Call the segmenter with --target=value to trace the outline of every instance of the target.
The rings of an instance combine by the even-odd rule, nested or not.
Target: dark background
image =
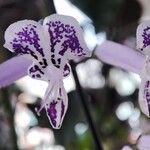
[[[69,99],[69,106],[62,128],[59,130],[53,130],[48,121],[44,111],[43,110],[41,118],[37,116],[34,110],[35,106],[38,105],[41,98],[28,93],[15,84],[9,86],[0,90],[0,149],[4,150],[31,149],[48,150],[48,148],[52,148],[52,150],[94,150],[94,143],[83,109],[76,91],[74,89],[68,93]],[[90,108],[90,111],[96,127],[98,135],[102,143],[105,150],[120,150],[125,144],[133,145],[133,148],[140,134],[149,133],[149,129],[142,129],[141,120],[148,126],[149,123],[146,117],[140,111],[138,103],[138,88],[140,81],[139,76],[121,69],[105,64],[96,58],[95,54],[85,62],[79,63],[77,67],[77,71],[81,81],[81,70],[85,77],[82,79],[81,84],[90,98],[87,102]],[[95,32],[95,36],[101,33],[105,33],[107,39],[127,45],[135,48],[135,35],[137,26],[142,18],[144,21],[144,6],[140,1],[134,0],[70,0],[70,2],[86,14],[92,21],[91,25],[94,27]],[[0,61],[1,63],[10,58],[14,55],[3,47],[4,39],[3,37],[5,29],[13,22],[24,19],[32,19],[37,21],[49,15],[54,12],[53,4],[51,0],[0,0]],[[127,116],[123,118],[117,115],[120,111]],[[40,137],[44,132],[48,139]],[[26,120],[26,115],[27,115],[30,120],[31,121]],[[21,115],[19,119],[17,117],[18,113]],[[29,99],[35,99],[34,103]],[[39,142],[35,142],[37,140],[39,136]],[[49,139],[53,137],[53,141]],[[22,112],[24,109],[25,115]],[[98,81],[99,85],[96,84]],[[31,136],[29,136],[34,131]]]

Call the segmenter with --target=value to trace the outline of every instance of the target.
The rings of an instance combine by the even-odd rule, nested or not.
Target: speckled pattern
[[[144,92],[144,96],[147,102],[149,114],[150,117],[150,93],[149,89],[150,85],[150,81],[148,79],[145,84]]]
[[[58,53],[61,56],[65,56],[63,55],[67,52],[68,54],[68,48],[72,54],[73,52],[74,54],[79,56],[86,55],[83,51],[83,49],[80,44],[77,35],[76,37],[76,32],[73,26],[68,25],[70,24],[65,24],[59,21],[51,21],[45,25],[49,26],[48,27],[48,31],[50,35],[50,40],[51,46],[50,44],[51,50],[51,60],[54,65],[59,68],[60,66],[61,61],[61,57],[57,59],[55,57],[55,53],[56,49],[54,48],[58,45],[57,44],[61,43],[61,48]]]
[[[66,112],[68,105],[68,97],[63,85],[63,78],[68,76],[71,72],[71,68],[67,61],[74,59],[79,59],[79,58],[90,54],[87,49],[82,36],[82,30],[75,19],[71,17],[67,16],[59,15],[54,14],[54,15],[45,18],[42,26],[39,22],[37,22],[30,20],[25,20],[16,22],[9,26],[5,33],[5,41],[6,39],[5,47],[9,49],[19,55],[23,55],[28,57],[28,58],[33,60],[33,64],[28,67],[28,75],[33,78],[43,80],[48,82],[48,87],[47,87],[43,101],[39,110],[35,109],[40,116],[40,111],[45,108],[47,116],[53,128],[58,129],[60,128]]]
[[[143,49],[150,45],[150,27],[148,25],[143,31],[142,38],[143,36],[143,48],[142,46],[141,51],[143,51]]]

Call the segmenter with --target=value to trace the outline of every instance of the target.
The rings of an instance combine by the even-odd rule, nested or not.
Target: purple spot
[[[46,24],[48,27],[48,31],[50,35],[51,51],[53,53],[55,53],[55,48],[57,44],[61,43],[61,48],[58,53],[58,54],[61,57],[65,55],[68,49],[71,49],[70,53],[74,53],[72,54],[76,56],[81,56],[86,54],[83,51],[83,49],[80,44],[77,36],[74,27],[67,24],[64,24],[59,21],[55,21],[55,22],[50,21],[50,22]],[[51,55],[51,60],[54,65],[54,66],[58,66],[61,62],[59,61],[62,59],[56,59],[54,55]],[[63,39],[63,43],[62,41]]]
[[[38,60],[38,58],[36,54],[31,50],[30,50],[28,46],[23,47],[21,44],[12,43],[14,44],[12,44],[13,48],[13,49],[16,53],[17,54],[22,54],[20,55],[25,54],[29,54],[37,60]]]
[[[148,88],[150,83],[150,81],[147,81],[145,87]]]
[[[143,47],[140,49],[142,50],[148,46],[150,45],[150,34],[149,30],[150,32],[150,27],[147,26],[143,31],[142,38],[143,36]]]
[[[66,77],[70,72],[70,67],[66,64],[64,67],[63,76]]]
[[[39,40],[39,36],[36,32],[36,28],[38,28],[34,25],[29,24],[25,27],[21,29],[23,30],[17,33],[15,33],[15,37],[16,36],[10,44],[11,44],[13,49],[16,53],[21,55],[26,54],[28,54],[35,58],[35,59],[39,61],[39,65],[42,66],[39,68],[39,67],[35,65],[34,67],[30,68],[29,73],[32,74],[36,72],[39,72],[40,74],[44,74],[42,70],[40,68],[46,68],[48,66],[47,61],[44,57],[43,48],[42,49],[39,43],[40,39]],[[33,50],[28,47],[31,45],[35,48]],[[36,74],[32,77],[35,78],[35,76],[39,78],[40,78],[40,75],[36,75]],[[40,58],[39,57],[37,53],[38,53],[43,57],[42,59]]]
[[[38,56],[36,56],[35,52],[34,52],[30,49],[29,48],[27,45],[27,44],[32,45],[41,56],[44,57],[43,48],[41,48],[39,42],[40,40],[38,34],[37,34],[35,29],[38,28],[34,25],[33,25],[30,24],[25,27],[21,29],[23,30],[17,33],[16,34],[17,37],[13,39],[13,41],[9,44],[12,44],[12,46],[14,50],[17,54],[29,54],[35,58],[36,59],[38,59]],[[22,46],[25,45],[27,46]]]
[[[39,74],[36,75],[37,78],[41,78],[41,75]]]
[[[41,78],[42,76],[43,74],[44,76],[44,72],[38,67],[40,66],[35,65],[30,68],[29,69],[29,73],[33,79],[34,78],[37,77],[37,78]]]
[[[35,78],[35,75],[33,73],[32,78]]]
[[[50,107],[47,109],[48,115],[53,125],[56,127],[56,122],[57,114],[56,116],[57,112],[56,108],[57,102],[54,101],[50,103]]]
[[[40,64],[42,68],[46,68],[48,65],[47,61],[44,57],[42,60],[42,61],[39,62],[39,64]]]
[[[32,73],[38,72],[42,74],[44,74],[44,72],[42,72],[40,68],[36,65],[35,65],[29,69],[29,73],[31,74]]]

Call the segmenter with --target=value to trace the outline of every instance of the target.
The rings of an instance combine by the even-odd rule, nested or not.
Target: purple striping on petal
[[[42,61],[39,62],[39,64],[40,64],[42,68],[46,68],[48,65],[47,61],[44,57],[42,60]]]
[[[150,81],[146,81],[145,87],[144,90],[144,94],[147,102],[149,114],[150,117],[150,94],[149,89]]]
[[[42,72],[40,68],[36,65],[35,64],[33,68],[32,66],[29,70],[29,73],[34,73],[38,71],[39,72],[42,74],[44,74],[44,72]]]
[[[33,57],[38,60],[38,58],[35,53],[31,50],[30,50],[28,46],[23,47],[21,44],[12,43],[13,49],[17,54],[22,54],[20,55],[25,54],[29,54]]]
[[[43,49],[40,47],[39,42],[40,40],[38,34],[37,34],[35,29],[38,28],[35,26],[30,24],[23,28],[22,27],[22,31],[14,34],[18,35],[16,36],[18,37],[14,38],[13,42],[11,42],[12,46],[14,50],[17,54],[29,54],[37,60],[38,60],[38,64],[36,65],[35,65],[29,69],[29,74],[30,74],[32,78],[41,78],[41,75],[45,73],[39,68],[46,68],[48,65],[47,61],[44,57]],[[31,45],[33,45],[36,50],[36,51],[33,50],[28,47]],[[39,52],[42,57],[42,58],[39,59],[37,53]]]
[[[149,79],[146,83],[145,88],[148,88],[150,83]]]
[[[48,110],[47,108],[48,115],[50,118],[52,123],[56,128],[56,122],[57,114],[56,116],[57,112],[56,107],[57,102],[53,101],[50,103]]]
[[[63,116],[65,111],[65,106],[63,102],[62,100],[61,105],[61,120]]]
[[[70,73],[70,69],[68,65],[67,64],[64,66],[64,70],[63,75],[65,77]]]
[[[148,46],[150,45],[150,34],[149,30],[150,32],[150,27],[148,25],[143,31],[142,38],[143,36],[143,44],[144,44],[142,48],[140,49],[142,50]]]
[[[24,47],[22,46],[24,42],[25,43],[31,45],[33,45],[37,52],[39,52],[42,56],[43,57],[44,57],[43,48],[41,48],[39,42],[40,40],[38,34],[37,34],[35,29],[38,28],[34,25],[28,24],[30,25],[28,25],[24,28],[21,29],[23,30],[17,33],[16,34],[17,38],[15,38],[14,37],[13,42],[9,43],[12,44],[13,48],[14,49],[16,53],[25,54],[30,54],[35,57],[35,56],[37,57],[33,51],[28,48],[28,46]]]
[[[53,54],[55,51],[55,46],[59,43],[61,43],[61,48],[59,52],[57,53],[61,56],[60,57],[65,55],[66,51],[69,49],[71,49],[70,53],[75,53],[73,54],[79,56],[83,55],[87,55],[83,52],[83,49],[80,44],[77,35],[76,37],[76,32],[73,26],[71,26],[67,24],[66,25],[60,22],[61,21],[57,21],[53,22],[51,21],[45,25],[49,26],[48,27],[48,31],[50,35],[51,51]],[[52,55],[51,58],[52,63],[57,67],[60,65],[57,58],[57,60],[56,60],[54,55]],[[62,41],[63,39],[63,43]]]
[[[41,78],[41,75],[44,75],[44,72],[36,65],[35,65],[29,69],[29,73],[33,79],[34,78],[36,77],[37,78]]]

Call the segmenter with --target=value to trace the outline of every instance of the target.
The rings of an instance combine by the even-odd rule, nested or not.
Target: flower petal
[[[29,65],[28,71],[28,75],[32,78],[40,80],[48,81],[47,77],[46,77],[44,69],[40,67],[41,66],[37,63],[35,64],[34,62],[30,67]]]
[[[32,61],[28,59],[23,57],[24,56],[18,56],[13,58],[12,58],[1,64],[0,65],[0,88],[3,87],[7,86],[11,84],[15,81],[24,76],[28,74],[27,73],[26,71],[28,67],[32,62]]]
[[[137,41],[137,48],[143,53],[150,56],[150,21],[145,21],[143,22],[138,26],[136,35]]]
[[[68,99],[67,94],[64,88],[62,87],[58,90],[60,91],[59,94],[60,97],[53,99],[50,98],[50,102],[49,103],[45,105],[46,112],[49,120],[53,128],[58,129],[61,127],[64,117],[68,107]]]
[[[149,117],[150,117],[150,80],[147,80],[149,79],[145,76],[147,75],[143,75],[142,77],[141,75],[141,84],[139,90],[139,104],[141,109],[143,113]]]
[[[120,44],[110,41],[106,41],[99,45],[98,45],[95,51],[95,55],[101,60],[106,63],[119,67],[120,67],[129,71],[131,71],[140,74],[142,69],[145,62],[145,58],[144,55],[136,51],[135,50]]]
[[[73,17],[55,14],[54,14],[45,18],[43,24],[45,31],[45,35],[46,33],[49,38],[51,51],[51,62],[57,67],[63,66],[65,65],[67,60],[79,58],[85,56],[90,56],[90,52],[87,47],[84,41],[83,36],[83,32],[81,28],[78,23]]]
[[[69,76],[71,71],[71,66],[68,64],[67,63],[64,67],[63,72],[63,76],[64,78]]]
[[[29,20],[21,20],[23,21],[19,21],[12,24],[6,29],[5,34],[5,42],[4,47],[5,47],[11,51],[21,55],[24,54],[28,55],[36,60],[37,60],[42,57],[42,58],[45,56],[44,51],[45,46],[44,41],[45,43],[43,28],[40,24],[35,21]]]
[[[138,150],[149,150],[150,148],[150,136],[148,135],[144,135],[139,138],[137,146]]]
[[[33,60],[34,62],[33,66],[29,68],[29,70],[28,72],[31,77],[36,78],[40,78],[42,76],[44,76],[44,74],[42,74],[43,70],[48,66],[48,53],[51,53],[48,51],[49,47],[49,42],[45,37],[43,26],[38,23],[38,22],[30,20],[23,20],[14,23],[9,26],[5,32],[5,42],[4,47],[5,47],[11,51],[16,53],[20,55],[24,55]],[[36,74],[33,74],[33,69],[35,73],[36,71]],[[39,74],[39,70],[41,70],[40,72]]]

